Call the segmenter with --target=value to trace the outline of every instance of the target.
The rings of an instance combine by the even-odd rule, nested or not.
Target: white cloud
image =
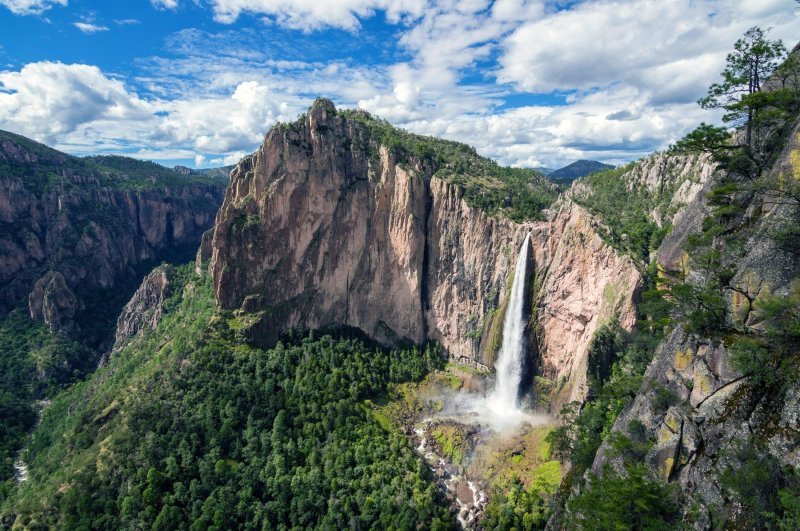
[[[96,33],[97,32],[108,31],[109,29],[108,27],[99,25],[89,22],[76,22],[72,24],[82,32],[88,34]]]
[[[176,10],[179,6],[178,0],[151,0],[152,5],[157,9],[161,9]]]
[[[209,160],[209,164],[212,166],[224,166],[236,164],[247,154],[245,151],[238,151],[230,154],[224,157],[216,158]]]
[[[167,115],[159,125],[159,129],[164,137],[178,144],[191,143],[196,150],[206,153],[226,153],[250,150],[261,142],[267,129],[278,120],[291,118],[285,114],[287,107],[271,94],[268,87],[255,81],[246,81],[238,85],[232,95],[226,98],[195,98],[162,104],[162,108]]]
[[[656,99],[662,101],[688,101],[697,98],[713,74],[721,70],[725,56],[737,38],[751,25],[775,26],[772,36],[796,39],[800,25],[789,1],[781,0],[601,0],[579,4],[575,7],[523,23],[501,44],[504,50],[499,62],[498,80],[532,92],[597,88],[622,83],[651,91]]]
[[[286,121],[295,118],[300,107],[290,106],[282,93],[273,93],[266,84],[256,81],[243,81],[227,96],[191,96],[177,100],[145,100],[127,89],[122,82],[107,75],[94,66],[44,62],[28,64],[19,71],[0,71],[0,127],[76,153],[94,153],[100,151],[123,151],[130,154],[130,147],[146,147],[134,152],[138,158],[170,159],[178,156],[191,159],[198,153],[210,154],[219,159],[239,158],[261,142],[266,131],[278,120]]]
[[[142,22],[137,19],[129,18],[125,19],[114,19],[114,23],[118,25],[135,25],[142,24],[140,23]]]
[[[446,119],[432,118],[406,123],[407,128],[419,133],[449,138],[473,145],[484,155],[489,156],[505,164],[521,166],[561,166],[580,158],[592,158],[618,163],[641,157],[677,139],[680,133],[713,116],[693,103],[655,107],[647,104],[647,96],[632,88],[616,88],[576,97],[569,106],[526,106],[491,114],[476,114],[466,113]]]
[[[67,65],[55,61],[26,64],[19,72],[9,71],[0,72],[0,85],[4,90],[0,95],[0,127],[14,131],[50,143],[81,126],[102,120],[118,122],[148,120],[151,115],[150,105],[127,90],[124,84],[103,74],[100,69],[94,66],[77,64]]]
[[[359,34],[335,38],[367,39],[360,22],[382,10],[397,24],[395,38],[401,50],[389,45],[384,63],[359,64],[346,47],[323,60],[287,54],[262,36],[263,29],[238,28],[214,34],[195,30],[178,31],[168,42],[167,57],[140,59],[130,86],[91,66],[36,63],[16,72],[0,72],[0,128],[9,128],[76,152],[131,151],[143,158],[194,160],[196,165],[233,163],[256,148],[273,122],[293,120],[318,95],[330,96],[340,108],[358,105],[412,131],[464,141],[506,164],[560,166],[581,157],[621,163],[666,146],[703,120],[712,121],[719,117],[693,103],[716,78],[734,41],[751,25],[772,26],[771,38],[797,39],[800,21],[790,0],[601,0],[579,3],[561,12],[544,0],[331,0],[208,0],[218,21],[230,23],[245,13],[270,19],[270,23],[306,31],[334,27]],[[548,92],[556,89],[570,95],[558,105],[542,105],[529,92]],[[316,46],[312,36],[284,44],[290,46]],[[178,8],[178,0],[153,1],[165,10]],[[322,41],[318,45],[333,50],[337,41]]]
[[[243,13],[268,16],[282,26],[308,31],[325,27],[334,27],[352,31],[360,27],[359,18],[371,17],[378,10],[384,10],[390,22],[397,22],[406,17],[417,18],[423,14],[428,2],[424,0],[329,0],[325,1],[315,0],[212,0],[215,19],[223,23],[232,23]]]
[[[14,13],[20,15],[24,15],[39,14],[57,5],[66,6],[69,0],[0,0],[0,5],[4,6]]]

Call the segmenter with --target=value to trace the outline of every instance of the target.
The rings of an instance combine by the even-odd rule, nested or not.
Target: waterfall
[[[525,350],[525,339],[524,335],[525,325],[523,312],[525,299],[525,282],[530,233],[525,238],[516,263],[516,267],[510,297],[507,304],[504,323],[502,344],[498,360],[495,365],[496,373],[496,384],[493,392],[489,399],[489,406],[496,415],[508,416],[519,412],[518,396],[523,367],[523,358]]]

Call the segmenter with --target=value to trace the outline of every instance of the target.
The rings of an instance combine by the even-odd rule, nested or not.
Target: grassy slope
[[[400,160],[417,159],[428,165],[433,171],[434,176],[458,185],[464,190],[464,197],[468,204],[486,211],[493,215],[499,215],[518,222],[543,218],[542,210],[550,206],[559,194],[559,187],[540,173],[530,169],[505,167],[498,165],[495,161],[479,155],[474,148],[462,143],[414,134],[393,126],[385,121],[362,112],[338,111],[348,119],[361,123],[369,129],[372,137],[388,148],[394,150]]]

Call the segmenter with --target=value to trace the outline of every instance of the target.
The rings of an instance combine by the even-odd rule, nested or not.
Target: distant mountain
[[[555,169],[545,167],[541,167],[539,168],[535,168],[535,170],[543,175],[548,176],[550,176],[554,170]]]
[[[546,175],[552,180],[561,181],[566,181],[570,182],[576,179],[595,172],[606,170],[614,168],[614,166],[602,163],[598,161],[584,160],[579,160],[554,171]]]
[[[230,165],[214,168],[209,168],[197,169],[193,172],[204,175],[208,177],[217,178],[223,178],[227,181],[229,177],[230,171],[234,169],[237,165]]]

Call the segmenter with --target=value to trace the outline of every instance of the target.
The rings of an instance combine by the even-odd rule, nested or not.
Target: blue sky
[[[591,1],[497,0],[131,0],[124,2],[65,0],[0,0],[0,126],[75,154],[122,153],[171,165],[210,166],[232,163],[258,146],[272,123],[292,120],[319,95],[330,97],[340,107],[361,107],[411,131],[463,141],[507,165],[557,167],[583,157],[619,164],[667,146],[703,120],[718,121],[718,116],[694,104],[716,78],[733,43],[749,26],[773,27],[770,34],[792,48],[800,37],[800,15],[793,0],[595,0]]]

